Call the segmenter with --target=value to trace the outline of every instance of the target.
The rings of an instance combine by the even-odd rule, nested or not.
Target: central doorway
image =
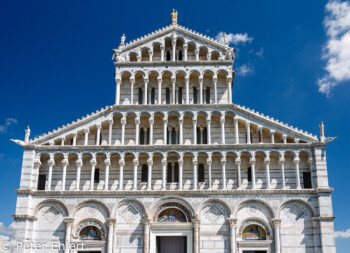
[[[244,250],[243,253],[267,253],[267,251],[261,250]]]
[[[159,253],[187,253],[187,237],[185,236],[157,236],[156,239],[156,252]]]

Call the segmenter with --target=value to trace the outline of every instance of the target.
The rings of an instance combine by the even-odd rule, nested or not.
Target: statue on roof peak
[[[177,20],[178,14],[177,10],[173,9],[171,15],[172,20],[171,21],[172,26],[173,25],[177,25],[178,24]]]
[[[25,131],[25,140],[24,140],[27,144],[29,141],[29,139],[31,131],[28,125],[27,128]]]
[[[120,45],[120,46],[124,46],[125,44],[126,37],[124,33],[121,38]]]

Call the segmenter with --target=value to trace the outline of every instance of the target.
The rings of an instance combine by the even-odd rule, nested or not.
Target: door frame
[[[244,253],[244,251],[266,251],[266,253],[272,253],[272,240],[263,240],[251,241],[248,240],[244,241],[238,241],[238,243],[239,253]]]

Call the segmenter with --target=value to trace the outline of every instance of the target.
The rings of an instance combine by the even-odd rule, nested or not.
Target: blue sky
[[[319,134],[318,124],[324,120],[326,136],[338,136],[337,140],[327,146],[328,169],[330,186],[334,187],[333,200],[336,231],[343,231],[336,240],[339,252],[346,252],[345,248],[350,242],[350,223],[349,212],[350,204],[348,200],[350,171],[349,151],[350,135],[350,75],[350,46],[347,41],[350,27],[350,3],[332,2],[316,0],[270,1],[173,1],[102,1],[16,1],[4,0],[0,9],[0,107],[0,169],[0,197],[2,204],[0,211],[0,234],[7,235],[15,211],[16,195],[13,190],[19,188],[22,149],[9,141],[10,138],[23,139],[25,126],[30,125],[33,137],[49,131],[107,105],[114,104],[114,68],[111,60],[113,48],[117,48],[122,34],[126,33],[126,41],[132,40],[170,24],[170,13],[172,8],[177,8],[179,24],[214,38],[221,32],[231,33],[231,45],[236,47],[236,57],[234,69],[237,73],[234,83],[233,94],[234,103],[244,105],[314,134]]]

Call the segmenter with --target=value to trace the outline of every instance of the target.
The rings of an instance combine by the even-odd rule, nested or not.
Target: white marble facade
[[[181,236],[185,243],[180,252],[225,253],[249,252],[254,251],[284,253],[328,253],[335,252],[333,215],[331,197],[332,188],[328,185],[327,167],[325,147],[327,143],[322,126],[320,138],[250,109],[232,103],[234,49],[229,47],[226,41],[221,43],[177,24],[177,12],[173,11],[171,25],[126,44],[124,34],[118,49],[114,49],[116,90],[115,104],[101,109],[76,121],[34,139],[29,139],[28,129],[25,142],[14,140],[24,148],[22,174],[14,222],[14,240],[48,243],[55,242],[78,247],[77,249],[14,249],[15,252],[99,252],[116,253],[133,252],[156,253],[163,241],[164,236]],[[82,241],[85,248],[78,249]]]

